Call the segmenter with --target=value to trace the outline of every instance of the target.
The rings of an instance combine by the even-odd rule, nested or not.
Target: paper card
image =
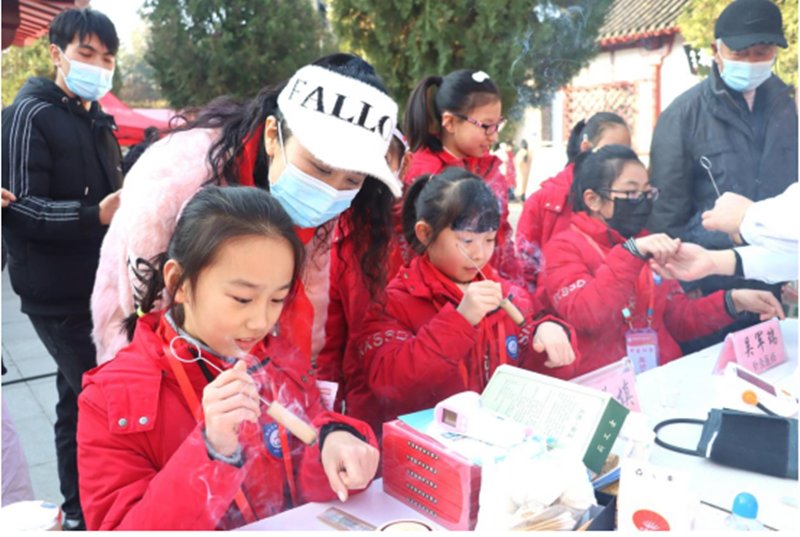
[[[618,361],[580,376],[572,379],[573,382],[611,394],[618,402],[630,410],[639,412],[640,408],[636,383],[636,378],[633,365],[630,358],[626,357]]]
[[[735,362],[751,372],[760,374],[788,360],[778,319],[772,319],[727,335],[714,369],[714,374],[721,374],[728,363]]]
[[[558,446],[574,450],[583,455],[583,463],[594,472],[599,472],[608,456],[629,411],[608,393],[567,381],[506,365],[501,365],[495,371],[481,396],[481,402],[485,408],[530,427],[540,436],[555,438]]]
[[[692,529],[692,500],[689,488],[690,477],[688,472],[653,465],[642,460],[626,459],[622,462],[618,500],[618,532],[645,531],[688,531]]]
[[[324,408],[329,411],[333,412],[339,385],[337,382],[326,381],[322,380],[317,380],[316,383],[321,395],[321,401]]]
[[[659,366],[658,333],[649,327],[643,329],[633,329],[626,331],[626,347],[628,359],[629,357],[633,365],[635,374],[639,374]]]

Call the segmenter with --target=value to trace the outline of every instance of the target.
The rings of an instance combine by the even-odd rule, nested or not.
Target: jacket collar
[[[414,257],[408,268],[402,268],[397,276],[401,284],[410,295],[423,299],[459,303],[463,297],[463,293],[456,283],[449,278],[431,263],[427,253]],[[488,279],[494,281],[500,281],[498,274],[488,263],[481,269]],[[480,281],[484,279],[479,273],[473,281]],[[505,290],[505,282],[501,282]]]
[[[444,167],[455,166],[465,168],[469,170],[475,169],[479,167],[483,168],[487,162],[496,158],[494,155],[488,154],[478,157],[464,156],[466,157],[457,157],[448,152],[447,150],[435,151],[428,149],[423,150],[440,160]]]
[[[571,218],[571,224],[583,234],[587,235],[598,244],[604,248],[609,249],[618,244],[623,243],[626,239],[615,230],[603,222],[582,211],[574,213]],[[646,235],[645,230],[636,236]]]

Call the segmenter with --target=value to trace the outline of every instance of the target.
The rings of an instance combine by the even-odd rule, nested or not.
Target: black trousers
[[[42,342],[58,366],[56,382],[59,397],[56,406],[55,440],[60,489],[64,499],[62,510],[67,518],[83,518],[80,504],[78,483],[76,430],[78,413],[77,398],[81,390],[82,374],[96,365],[96,350],[91,338],[92,323],[90,313],[64,316],[50,316],[28,315],[34,328]]]

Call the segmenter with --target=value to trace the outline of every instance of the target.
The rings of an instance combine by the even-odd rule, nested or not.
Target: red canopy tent
[[[141,142],[144,138],[144,131],[149,127],[155,127],[159,129],[166,129],[169,125],[168,119],[155,117],[138,113],[129,107],[112,93],[108,92],[104,97],[98,100],[103,110],[114,117],[117,126],[117,130],[115,134],[121,146],[129,146]]]

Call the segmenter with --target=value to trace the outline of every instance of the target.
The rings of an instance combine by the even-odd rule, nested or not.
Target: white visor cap
[[[387,186],[395,197],[401,197],[402,186],[390,169],[386,157],[396,124],[398,108],[396,103],[387,95],[372,86],[353,78],[345,76],[319,66],[311,65],[298,69],[278,96],[278,106],[292,133],[306,149],[322,162],[334,168],[366,174],[379,180]]]

